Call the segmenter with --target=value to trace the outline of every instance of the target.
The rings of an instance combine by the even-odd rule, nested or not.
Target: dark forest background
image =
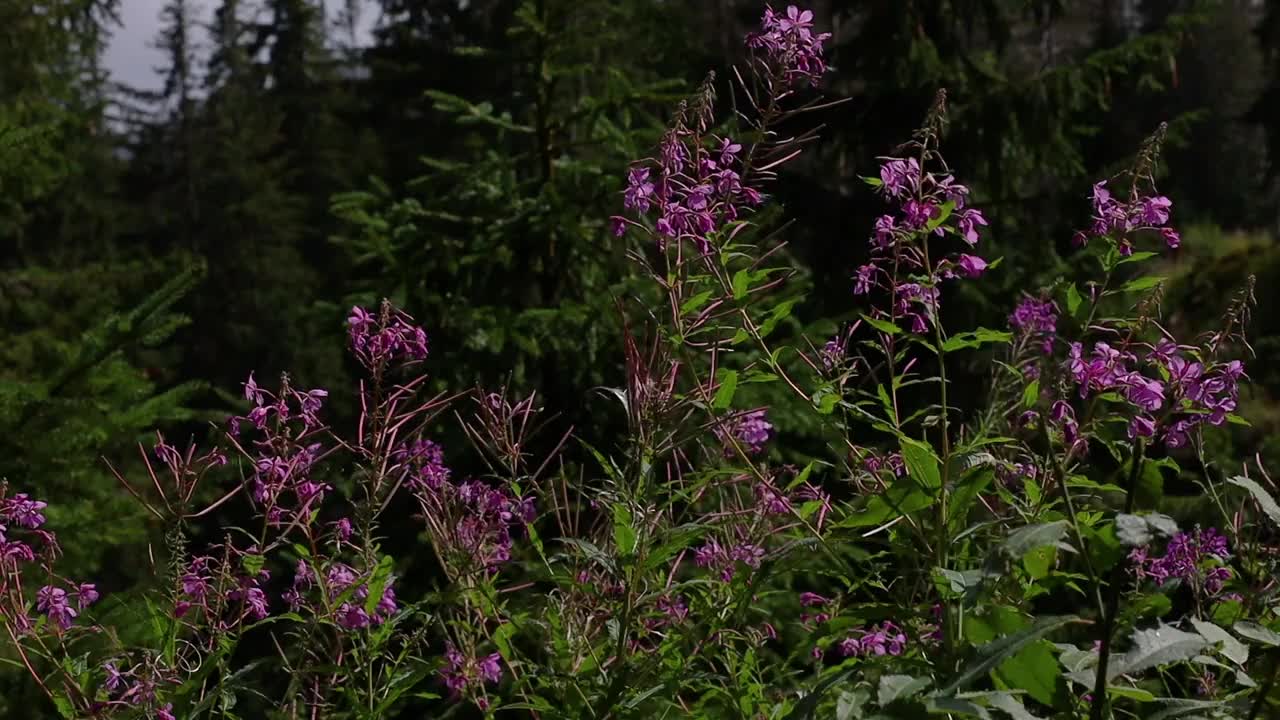
[[[607,226],[619,209],[625,167],[654,145],[675,104],[715,68],[722,109],[733,107],[727,71],[764,6],[756,0],[381,0],[364,11],[379,14],[372,41],[357,43],[353,6],[315,0],[201,0],[213,22],[190,0],[171,0],[164,9],[162,90],[147,92],[111,83],[100,62],[123,0],[0,0],[0,477],[49,501],[49,521],[63,539],[67,574],[97,581],[105,596],[100,611],[128,619],[151,574],[153,528],[106,468],[136,472],[154,427],[176,440],[207,440],[226,416],[241,410],[239,388],[251,370],[262,381],[287,370],[298,384],[332,391],[331,422],[350,423],[353,364],[343,351],[346,309],[387,297],[415,316],[431,332],[431,370],[440,389],[502,386],[539,393],[560,423],[605,446],[623,428],[608,398],[595,389],[621,382],[624,313],[618,300],[651,293]],[[941,86],[948,90],[951,120],[942,150],[993,223],[988,257],[1004,256],[1001,266],[947,312],[998,326],[1020,293],[1073,274],[1071,233],[1088,222],[1090,184],[1128,166],[1143,137],[1169,122],[1159,186],[1172,200],[1185,245],[1168,261],[1165,315],[1191,330],[1212,328],[1231,293],[1257,274],[1251,394],[1242,410],[1254,426],[1236,428],[1215,454],[1227,463],[1280,457],[1280,317],[1273,313],[1280,271],[1280,0],[813,0],[818,26],[834,30],[826,94],[847,101],[821,114],[822,138],[775,188],[794,224],[786,231],[804,297],[781,334],[821,342],[857,310],[851,280],[880,204],[857,177],[876,173],[876,159],[907,139]],[[0,669],[0,717],[44,718],[42,700],[19,675]],[[782,460],[801,458],[813,442],[783,397],[772,398]],[[389,554],[407,558],[406,584],[430,585],[430,570],[412,567],[413,523],[389,526]],[[208,526],[236,521],[233,508]],[[985,369],[973,367],[974,398]]]

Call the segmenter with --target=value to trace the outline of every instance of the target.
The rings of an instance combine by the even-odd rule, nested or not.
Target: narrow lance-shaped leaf
[[[1254,480],[1241,476],[1235,476],[1228,481],[1232,484],[1244,488],[1251,494],[1263,511],[1276,525],[1280,528],[1280,504],[1259,484]]]
[[[1080,621],[1076,615],[1066,616],[1044,616],[1020,632],[998,639],[979,648],[978,656],[973,662],[966,664],[965,669],[951,684],[936,693],[943,696],[951,695],[975,680],[984,676],[994,668],[1029,644],[1068,624]]]

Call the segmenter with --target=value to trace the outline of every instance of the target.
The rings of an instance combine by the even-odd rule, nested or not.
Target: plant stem
[[[1102,629],[1096,679],[1090,716],[1092,720],[1103,720],[1108,717],[1109,699],[1106,694],[1109,659],[1118,610],[1124,569],[1123,561],[1118,561],[1112,570],[1107,591],[1106,610],[1102,618]],[[1125,490],[1124,514],[1131,513],[1135,502],[1134,490],[1144,458],[1145,445],[1140,438],[1136,443],[1132,461],[1132,468]]]

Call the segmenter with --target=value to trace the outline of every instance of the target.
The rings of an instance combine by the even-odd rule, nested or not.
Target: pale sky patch
[[[160,14],[168,0],[121,0],[121,26],[113,29],[113,35],[104,56],[104,62],[114,81],[143,89],[159,89],[163,78],[156,68],[163,67],[165,56],[154,47],[161,28]],[[199,25],[193,32],[197,53],[208,47],[206,26],[219,0],[192,0],[190,6],[196,13]],[[361,0],[362,7],[357,35],[359,44],[366,44],[378,15],[371,0]],[[344,0],[325,0],[329,17],[335,18]]]

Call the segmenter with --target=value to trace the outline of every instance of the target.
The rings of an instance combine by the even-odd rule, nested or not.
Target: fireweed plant
[[[1181,242],[1153,179],[1161,132],[1142,147],[1132,171],[1092,187],[1092,217],[1076,238],[1079,262],[1098,267],[1097,281],[1028,290],[999,329],[950,330],[941,319],[957,288],[999,268],[984,252],[988,217],[939,152],[946,100],[942,93],[919,131],[865,179],[885,211],[868,234],[868,262],[850,270],[851,323],[834,336],[785,346],[774,339],[791,310],[785,248],[762,214],[776,172],[819,136],[790,130],[820,108],[825,40],[807,10],[765,11],[760,30],[747,38],[750,61],[733,73],[734,117],[719,125],[712,82],[680,107],[652,157],[633,164],[614,225],[663,297],[643,328],[627,327],[624,383],[601,394],[617,400],[630,428],[624,443],[603,449],[548,419],[538,400],[508,391],[426,396],[429,337],[409,316],[389,305],[351,310],[348,348],[363,369],[354,434],[345,438],[324,422],[327,393],[285,379],[268,390],[251,377],[242,385],[247,412],[230,420],[216,449],[177,448],[161,438],[146,452],[148,478],[119,480],[167,528],[159,588],[148,601],[150,631],[125,635],[95,617],[108,600],[93,583],[57,575],[58,542],[38,500],[5,485],[0,492],[0,604],[11,661],[26,668],[67,718],[367,718],[469,715],[551,718],[920,718],[1276,718],[1280,643],[1275,542],[1280,519],[1271,479],[1260,466],[1228,479],[1205,455],[1205,437],[1236,422],[1251,287],[1231,299],[1218,332],[1179,339],[1161,322],[1161,280],[1138,271]],[[777,432],[768,408],[749,403],[753,388],[771,383],[792,394],[826,426],[827,454],[798,468],[771,462]],[[414,599],[398,595],[397,559],[384,554],[380,524],[389,508],[415,508],[425,548],[440,566],[435,591]],[[1157,510],[1162,476],[1194,468],[1217,524],[1183,527]],[[958,368],[977,357],[994,367],[983,407],[959,408],[949,396]],[[192,529],[229,503],[248,504],[256,521],[197,547]],[[443,448],[428,430],[449,417],[460,424],[472,448]],[[465,452],[480,456],[488,472],[464,477],[450,469]],[[567,447],[581,447],[592,467],[573,465]],[[273,652],[239,653],[248,642]]]

